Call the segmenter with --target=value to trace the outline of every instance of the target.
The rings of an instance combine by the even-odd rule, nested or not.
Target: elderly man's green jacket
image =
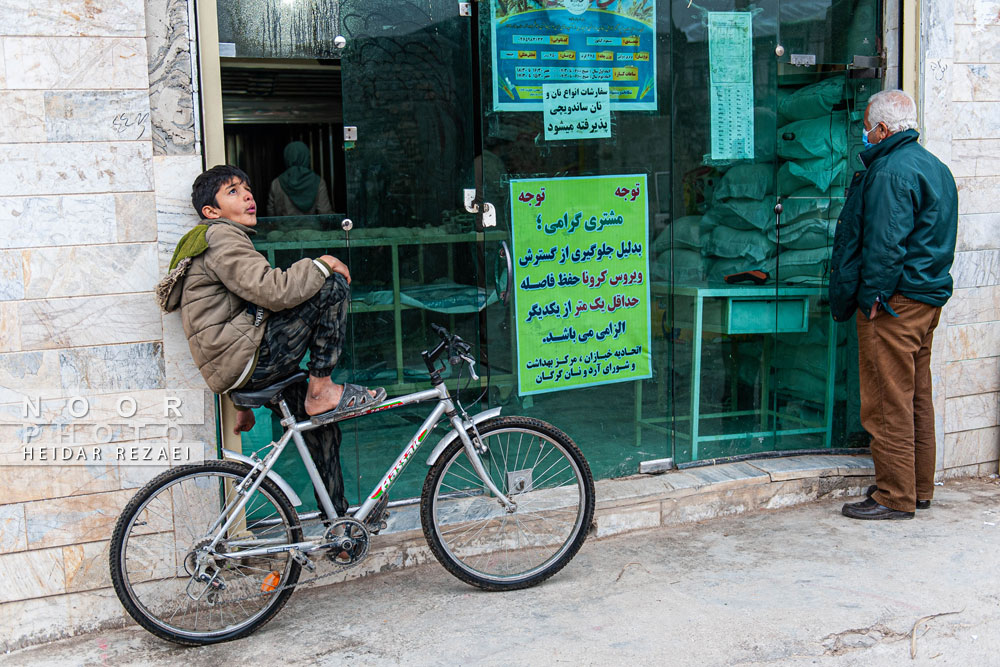
[[[957,191],[953,176],[945,165],[917,142],[918,132],[907,130],[889,136],[859,156],[868,170],[855,174],[836,228],[831,264],[829,291],[831,314],[836,321],[848,320],[858,307],[867,314],[877,299],[890,314],[896,315],[888,305],[889,298],[896,293],[933,306],[943,306],[952,294],[953,282],[949,272],[954,259],[958,220]]]

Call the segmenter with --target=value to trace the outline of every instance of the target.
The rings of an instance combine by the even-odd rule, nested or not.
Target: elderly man
[[[957,228],[957,188],[948,168],[918,143],[916,108],[913,97],[898,89],[872,95],[864,116],[864,151],[859,155],[867,170],[855,174],[836,230],[829,288],[831,314],[836,321],[846,321],[857,311],[862,425],[872,437],[871,450],[877,479],[862,502],[844,504],[842,514],[855,519],[912,519],[916,509],[927,509],[932,499],[936,452],[930,362],[932,339],[943,306],[952,294],[953,283],[949,271],[953,262]]]

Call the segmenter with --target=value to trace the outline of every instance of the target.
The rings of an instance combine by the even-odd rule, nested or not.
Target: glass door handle
[[[494,275],[495,287],[501,301],[505,306],[508,304],[513,287],[513,270],[511,253],[508,245],[506,241],[501,241],[497,260],[494,265]],[[499,288],[502,274],[500,267],[500,260],[505,260],[506,264],[506,274],[505,289],[501,292]]]
[[[472,213],[482,213],[482,219],[481,223],[482,228],[496,227],[496,208],[490,202],[481,202],[476,199],[476,190],[471,188],[463,190],[464,207],[467,212]]]

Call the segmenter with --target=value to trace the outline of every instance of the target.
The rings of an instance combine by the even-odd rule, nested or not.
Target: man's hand
[[[249,431],[255,426],[255,417],[253,411],[249,409],[244,410],[238,410],[237,415],[236,424],[234,430],[234,435],[238,435],[243,431]]]
[[[868,319],[871,320],[874,318],[878,310],[878,302],[874,303],[873,303]]]
[[[344,277],[349,285],[351,282],[351,277],[347,266],[341,260],[329,255],[323,255],[318,259],[328,265],[334,273],[338,273]]]

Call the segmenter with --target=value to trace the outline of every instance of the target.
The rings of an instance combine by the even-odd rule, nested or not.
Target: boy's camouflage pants
[[[244,390],[261,389],[280,380],[297,371],[307,351],[311,354],[307,368],[312,376],[329,376],[340,357],[345,338],[347,316],[350,299],[350,289],[343,277],[335,273],[326,280],[320,291],[299,306],[270,314],[259,349],[258,363]],[[302,433],[304,439],[338,514],[342,516],[346,514],[348,503],[344,494],[344,482],[339,459],[341,432],[336,423]],[[283,394],[293,415],[305,417],[304,401],[307,389],[306,383],[299,383],[286,389]],[[269,407],[279,420],[282,418],[277,407]]]

